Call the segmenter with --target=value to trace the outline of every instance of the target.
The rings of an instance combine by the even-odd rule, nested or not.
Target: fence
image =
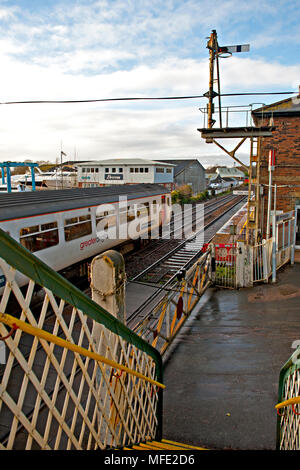
[[[206,290],[212,284],[212,255],[210,247],[200,258],[186,273],[182,273],[182,278],[167,287],[166,293],[162,299],[145,319],[139,323],[134,327],[134,331],[141,336],[154,347],[158,349],[162,355],[166,352],[182,326],[190,315]]]
[[[234,242],[230,244],[214,244],[215,254],[215,285],[220,287],[227,288],[236,288],[237,284],[237,273],[236,269],[237,253],[237,246]]]
[[[298,348],[285,365],[281,368],[279,379],[278,402],[276,406],[278,415],[277,418],[277,442],[276,444],[277,450],[300,450],[300,366],[300,348]]]
[[[269,278],[272,273],[272,256],[273,238],[267,240],[263,240],[262,243],[253,246],[253,282],[263,281],[267,283]]]
[[[276,282],[276,271],[290,260],[293,264],[295,245],[295,211],[273,216],[272,231],[272,237],[258,244],[252,245],[248,245],[239,238],[239,242],[224,244],[214,244],[216,269],[215,284],[220,287],[227,288],[247,287],[252,285],[256,282],[268,282],[272,274],[272,282]]]
[[[275,249],[274,252],[274,266],[275,264],[277,269],[287,262],[292,256],[292,252],[295,248],[295,234],[296,228],[295,224],[296,220],[296,215],[294,211],[289,212],[273,216],[272,230],[276,251],[276,259],[275,256]]]
[[[108,449],[138,443],[143,440],[161,438],[162,415],[162,365],[161,354],[84,294],[0,230],[0,268],[5,279],[5,284],[0,303],[0,335],[6,347],[4,364],[0,365],[0,449],[44,449],[48,450],[65,449]],[[18,271],[28,276],[28,284],[21,289],[16,281]],[[101,332],[96,341],[93,334],[95,326],[101,324]]]

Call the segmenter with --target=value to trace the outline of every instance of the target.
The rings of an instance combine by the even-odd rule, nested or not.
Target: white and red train
[[[149,231],[169,223],[171,211],[171,196],[169,190],[159,185],[151,184],[139,184],[135,185],[118,185],[100,188],[78,188],[63,190],[51,190],[5,194],[0,194],[0,228],[56,271],[64,273],[68,277],[79,274],[86,268],[88,260],[98,254],[109,249],[121,249],[128,241],[140,238],[146,238]],[[0,289],[6,280],[0,270]],[[19,285],[27,282],[19,278]]]

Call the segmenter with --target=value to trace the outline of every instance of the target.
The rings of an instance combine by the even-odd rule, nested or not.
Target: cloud
[[[258,1],[216,0],[212,9],[210,0],[156,0],[126,1],[122,0],[75,2],[65,0],[60,2],[37,2],[37,9],[0,6],[1,102],[24,100],[90,99],[142,96],[202,95],[208,88],[208,52],[206,48],[206,37],[213,27],[220,28],[220,40],[225,44],[244,42],[254,36],[267,17],[272,19],[278,14],[276,26],[282,32],[284,3],[265,0]],[[115,156],[178,157],[201,154],[205,158],[218,158],[215,146],[210,146],[202,140],[197,128],[203,126],[203,117],[198,108],[206,106],[206,99],[185,101],[149,101],[70,105],[0,105],[0,160],[26,158],[55,160],[60,150],[61,140],[69,156],[77,149],[78,159],[106,158]],[[221,90],[225,92],[271,91],[283,88],[295,89],[300,75],[300,63],[289,64],[259,54],[262,48],[271,43],[275,33],[274,27],[267,25],[265,36],[261,28],[254,44],[255,55],[242,54],[220,61],[221,73]],[[259,99],[243,97],[222,100],[222,104],[242,104]],[[264,98],[267,102],[275,101],[277,97]],[[287,11],[291,16],[293,9],[291,2]]]

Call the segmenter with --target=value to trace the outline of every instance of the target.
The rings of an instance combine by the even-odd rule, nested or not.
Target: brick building
[[[260,218],[263,229],[263,235],[265,235],[266,222],[267,216],[269,173],[268,166],[269,150],[275,149],[275,168],[272,174],[272,184],[277,185],[276,198],[276,210],[286,212],[296,209],[298,209],[298,226],[300,226],[300,94],[296,97],[287,99],[256,109],[253,113],[253,117],[256,127],[271,124],[275,126],[272,137],[264,137],[262,140],[261,159],[260,174],[260,181],[264,189],[260,203],[261,213]],[[300,246],[299,230],[298,228],[298,244]],[[272,201],[274,197],[273,192]]]

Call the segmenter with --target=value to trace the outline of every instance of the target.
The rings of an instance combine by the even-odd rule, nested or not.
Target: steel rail
[[[232,205],[229,209],[225,211],[219,216],[208,223],[203,227],[195,234],[193,234],[189,237],[184,240],[177,246],[163,256],[163,257],[156,261],[130,280],[129,282],[134,282],[145,275],[148,272],[156,266],[160,264],[166,259],[168,259],[171,255],[177,251],[189,242],[193,240],[194,239],[207,228],[213,223],[225,214],[241,201],[241,198],[236,204]],[[209,208],[212,209],[206,214],[204,214],[204,218],[209,215],[216,210],[216,207],[213,208]],[[220,207],[218,206],[217,206],[218,209]]]
[[[158,295],[165,291],[168,286],[177,278],[179,272],[187,268],[191,263],[199,255],[200,249],[199,252],[192,257],[194,258],[191,259],[177,270],[172,277],[167,280],[162,286],[158,286],[156,291],[149,296],[131,315],[127,317],[127,324],[132,321],[152,302],[153,302]],[[201,232],[206,229],[214,223],[241,202],[242,202],[244,198],[242,198],[228,209],[220,215],[211,221],[203,228],[199,232],[195,234],[189,239],[185,240],[182,245],[190,241],[194,238]],[[129,282],[135,283],[134,282],[140,283],[137,279],[142,275],[138,275]],[[153,287],[157,287],[148,283],[141,283]],[[166,258],[171,255],[169,253],[162,258]],[[153,264],[159,264],[160,260]],[[147,268],[143,273],[149,269]],[[178,250],[178,247],[175,248]]]

